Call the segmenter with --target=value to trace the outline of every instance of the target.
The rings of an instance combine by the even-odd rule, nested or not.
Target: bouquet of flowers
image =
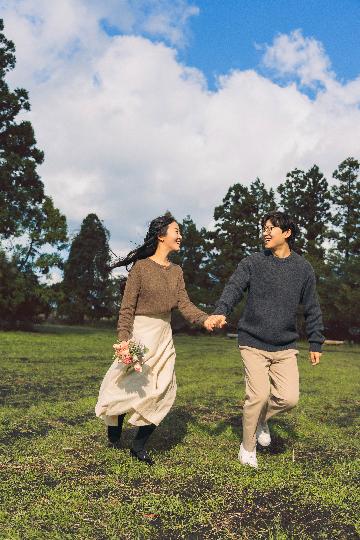
[[[114,361],[116,359],[124,364],[128,366],[127,372],[132,366],[136,372],[142,372],[142,365],[144,362],[144,357],[149,349],[141,343],[131,340],[122,344],[119,341],[113,345],[115,351],[113,357]]]

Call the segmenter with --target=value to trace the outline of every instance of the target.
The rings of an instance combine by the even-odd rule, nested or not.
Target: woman
[[[95,411],[97,416],[103,419],[108,428],[108,439],[114,445],[120,440],[125,413],[130,413],[129,423],[139,427],[130,451],[131,456],[150,465],[154,463],[145,449],[146,442],[157,426],[169,411],[175,399],[177,386],[174,368],[176,355],[173,342],[170,322],[172,309],[177,307],[189,322],[203,325],[210,331],[216,326],[221,327],[225,322],[225,317],[221,315],[210,316],[191,303],[187,294],[181,267],[169,261],[168,256],[171,252],[180,250],[181,235],[178,224],[169,211],[164,216],[160,216],[152,221],[142,246],[130,252],[117,266],[125,266],[134,263],[129,273],[121,305],[117,329],[119,339],[124,346],[132,339],[143,344],[149,349],[145,356],[145,361],[141,373],[131,370],[126,374],[127,366],[115,360],[107,372],[102,382]]]

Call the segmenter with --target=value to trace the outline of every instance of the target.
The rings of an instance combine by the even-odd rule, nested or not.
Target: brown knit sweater
[[[202,325],[209,315],[196,307],[189,299],[185,286],[182,268],[172,262],[168,267],[163,266],[149,258],[137,260],[131,269],[128,276],[122,300],[117,328],[118,339],[122,341],[130,339],[135,315],[154,315],[171,312],[173,308],[178,308],[184,317],[190,322]]]

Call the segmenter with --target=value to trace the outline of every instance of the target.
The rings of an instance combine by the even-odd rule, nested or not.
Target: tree
[[[109,233],[95,213],[90,213],[83,221],[80,231],[74,238],[71,245],[68,259],[64,266],[64,278],[63,283],[64,301],[60,307],[60,314],[66,316],[71,323],[82,323],[85,319],[98,320],[102,317],[108,317],[112,315],[112,296],[110,288],[111,285],[108,268],[110,262],[109,243],[108,245]]]
[[[254,199],[255,203],[255,212],[254,219],[257,226],[258,249],[262,249],[263,246],[262,237],[261,218],[267,213],[271,211],[275,211],[276,207],[275,194],[273,189],[271,187],[268,192],[265,186],[258,177],[256,180],[250,184],[250,193]]]
[[[360,165],[359,161],[351,157],[349,157],[342,162],[334,172],[333,177],[338,183],[332,186],[331,193],[332,202],[334,206],[334,211],[332,217],[332,224],[334,228],[331,235],[336,241],[335,250],[347,260],[354,255],[359,255],[360,247],[360,230],[359,226],[360,216],[360,182],[359,177]]]
[[[360,319],[359,315],[360,295],[360,274],[359,259],[360,237],[359,223],[360,211],[360,187],[359,176],[360,164],[356,159],[349,157],[342,162],[334,172],[333,176],[337,183],[331,187],[331,196],[333,205],[332,222],[332,227],[328,234],[333,243],[329,250],[328,263],[331,270],[330,278],[326,280],[324,295],[329,306],[325,317],[330,335],[340,338],[346,338],[358,341],[360,337]]]
[[[223,200],[223,204],[216,207],[214,212],[215,226],[214,230],[208,232],[208,242],[207,249],[209,257],[206,269],[212,279],[214,284],[210,292],[211,302],[214,306],[221,293],[225,284],[241,260],[246,256],[262,249],[261,230],[260,222],[263,214],[276,208],[273,189],[267,190],[258,178],[248,187],[238,183],[231,186]],[[234,326],[242,307],[242,303],[233,313],[230,319],[230,326]]]
[[[47,288],[44,284],[40,284],[37,276],[30,270],[21,273],[14,261],[9,259],[4,252],[0,250],[0,328],[11,328],[16,327],[25,328],[30,327],[33,321],[41,314],[46,314],[48,310]]]
[[[275,208],[274,193],[272,189],[268,192],[258,178],[248,187],[238,183],[231,186],[223,200],[223,204],[216,207],[214,212],[215,226],[214,230],[207,233],[211,251],[211,270],[214,276],[223,284],[228,279],[242,258],[262,248],[260,220],[265,213]]]
[[[319,259],[323,260],[325,256],[324,240],[327,235],[327,228],[331,214],[330,213],[330,194],[327,181],[316,164],[309,171],[305,172],[299,169],[295,169],[287,174],[285,182],[279,185],[277,190],[281,197],[281,207],[295,219],[301,232],[301,237],[296,240],[295,250],[301,253],[304,252],[312,263]]]
[[[257,243],[257,225],[253,217],[255,213],[256,207],[254,198],[250,194],[248,188],[239,183],[230,187],[223,200],[223,204],[215,207],[214,214],[215,225],[214,230],[208,231],[208,246],[210,254],[210,258],[208,266],[209,271],[218,285],[214,291],[214,300],[234,270],[239,261],[250,252],[254,250]]]
[[[182,238],[181,247],[180,251],[171,253],[170,258],[175,264],[179,264],[183,270],[187,291],[192,302],[202,309],[206,309],[210,301],[210,297],[209,292],[212,286],[212,282],[206,270],[206,262],[207,258],[206,247],[206,228],[197,229],[196,225],[188,214],[180,224],[179,222]],[[176,311],[172,313],[172,326],[175,331],[181,331],[190,326],[183,317],[180,312]]]
[[[180,224],[180,228],[182,236],[181,248],[179,252],[171,254],[171,260],[182,267],[184,273],[184,277],[190,299],[196,304],[207,305],[208,288],[212,285],[210,279],[205,269],[207,255],[206,250],[206,228],[197,229],[196,225],[188,214]]]
[[[15,47],[12,41],[6,39],[3,33],[4,25],[0,18],[0,187],[1,191],[0,204],[0,243],[10,251],[14,260],[19,268],[24,271],[31,268],[33,272],[37,270],[45,275],[52,266],[61,266],[62,260],[60,253],[66,246],[67,238],[66,218],[54,206],[52,199],[44,194],[44,186],[36,170],[43,161],[45,155],[37,148],[33,128],[29,121],[17,121],[18,113],[31,110],[27,91],[23,89],[10,90],[5,80],[6,73],[15,68]],[[46,253],[45,248],[56,248]]]

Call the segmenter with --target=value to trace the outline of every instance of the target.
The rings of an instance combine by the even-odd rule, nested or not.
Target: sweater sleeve
[[[322,333],[324,329],[321,310],[316,291],[316,280],[314,271],[311,267],[310,274],[306,280],[303,290],[301,302],[304,306],[304,312],[306,332],[309,343],[309,347],[310,351],[321,352],[323,342],[326,340]]]
[[[238,265],[236,269],[229,279],[220,297],[215,306],[213,314],[229,315],[235,306],[241,299],[250,282],[250,271],[248,258],[246,256]]]
[[[180,268],[181,272],[179,277],[178,286],[178,304],[177,306],[184,318],[190,322],[202,325],[209,316],[207,313],[201,310],[194,305],[189,298],[186,288],[182,269]]]
[[[141,284],[141,274],[139,266],[135,263],[128,275],[122,300],[119,315],[117,327],[117,333],[119,341],[125,341],[129,340],[131,335],[135,313],[139,293]]]

